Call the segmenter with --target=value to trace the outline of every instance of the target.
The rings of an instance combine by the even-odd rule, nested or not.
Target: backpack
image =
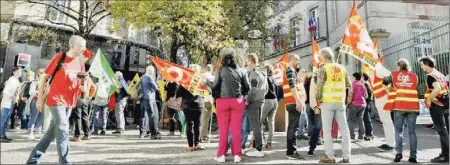
[[[32,81],[28,81],[30,82],[26,82],[23,87],[23,89],[21,95],[23,97],[27,98],[31,95],[29,95],[30,88]]]
[[[134,95],[133,98],[135,98],[137,100],[141,100],[143,97],[144,93],[142,81],[139,81],[135,86],[135,88],[133,94]]]

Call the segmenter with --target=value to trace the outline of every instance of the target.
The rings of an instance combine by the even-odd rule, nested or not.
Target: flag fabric
[[[151,59],[157,68],[160,72],[162,76],[166,81],[175,82],[180,85],[182,86],[189,91],[194,95],[208,96],[209,94],[206,87],[202,82],[203,76],[202,74],[175,64],[168,62],[153,56],[150,56]]]
[[[287,67],[289,57],[287,51],[281,58],[274,66],[274,71],[273,75],[275,83],[278,86],[280,86],[284,84],[284,77],[286,76],[285,74]]]
[[[374,45],[366,28],[365,27],[360,15],[359,15],[357,11],[357,7],[355,1],[353,0],[353,4],[347,24],[347,28],[344,36],[342,41],[342,45],[340,50],[342,53],[346,53],[356,58],[366,64],[371,68],[374,69],[376,64],[378,63],[378,59],[376,51],[374,49]]]
[[[320,49],[317,43],[313,38],[312,41],[312,61],[313,69],[319,67],[319,63],[324,61],[323,57],[321,55],[320,57],[319,51]]]
[[[88,72],[89,72],[91,76],[97,78],[100,85],[101,86],[97,88],[97,93],[105,93],[103,94],[107,95],[102,98],[107,98],[118,89],[120,84],[115,75],[111,67],[105,57],[101,49],[98,49],[98,50],[93,60],[90,68]]]
[[[158,80],[157,82],[159,90],[160,90],[160,95],[162,100],[166,100],[166,97],[165,84],[167,84],[163,81],[162,80]]]
[[[139,74],[137,72],[136,74],[131,82],[128,87],[129,94],[132,96],[134,96],[135,88],[136,84],[137,84],[141,81],[140,78]]]

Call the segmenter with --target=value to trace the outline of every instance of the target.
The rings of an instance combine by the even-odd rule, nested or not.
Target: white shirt
[[[209,80],[209,82],[213,82],[215,77],[213,76],[211,72],[207,72],[203,73],[203,75],[207,83]],[[207,102],[212,102],[212,99],[211,94],[208,96],[204,97],[204,101]]]
[[[2,93],[3,97],[1,103],[1,108],[11,108],[13,100],[16,99],[16,93],[19,88],[21,85],[20,81],[16,77],[12,76],[5,82],[5,87]]]

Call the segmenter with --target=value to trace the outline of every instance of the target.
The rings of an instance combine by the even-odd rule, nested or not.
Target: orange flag
[[[340,51],[351,55],[366,64],[371,68],[374,69],[376,64],[378,63],[378,57],[376,52],[374,49],[374,45],[360,16],[357,11],[356,4],[354,0],[353,0],[353,4],[347,24],[347,28],[344,36],[342,41],[342,45]]]
[[[175,82],[180,85],[181,85],[186,89],[190,91],[193,95],[198,95],[207,96],[209,95],[207,91],[206,86],[202,83],[201,82],[202,77],[201,73],[195,72],[192,70],[183,67],[163,60],[153,56],[150,56],[151,59],[156,66],[157,68],[160,72],[162,76],[166,81]]]
[[[319,51],[320,49],[318,45],[314,39],[312,39],[312,61],[313,69],[319,67],[319,63],[324,61],[323,57],[321,55],[320,57]]]
[[[287,67],[289,56],[287,51],[281,58],[274,66],[274,70],[273,77],[274,75],[274,80],[277,86],[285,85],[284,84],[284,80],[285,74]]]

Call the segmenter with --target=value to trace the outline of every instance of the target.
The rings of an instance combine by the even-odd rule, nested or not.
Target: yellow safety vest
[[[346,73],[345,68],[338,64],[330,63],[326,63],[323,67],[325,68],[327,77],[323,88],[323,102],[338,103],[344,103],[346,95],[345,80]]]

